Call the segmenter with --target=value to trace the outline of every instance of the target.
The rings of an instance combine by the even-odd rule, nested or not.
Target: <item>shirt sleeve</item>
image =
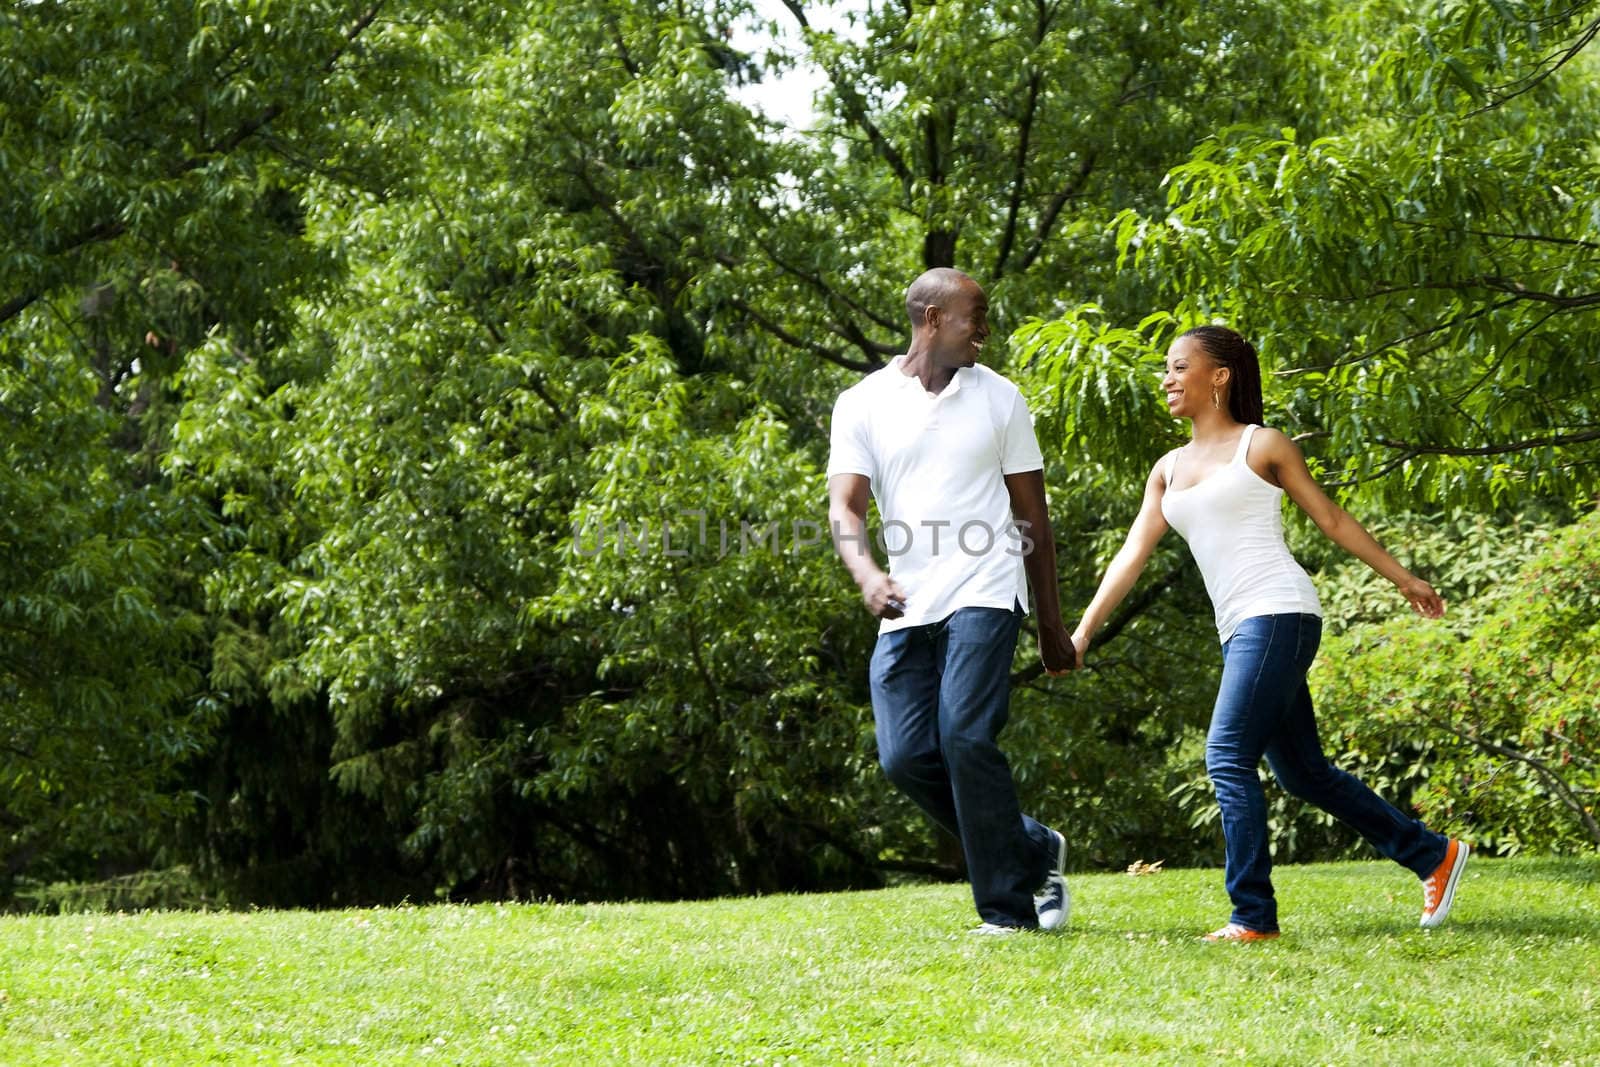
[[[830,432],[830,450],[827,468],[828,479],[839,474],[854,474],[867,476],[871,480],[876,478],[876,467],[869,444],[867,423],[860,404],[847,390],[835,403]]]
[[[1043,457],[1035,435],[1032,418],[1024,399],[1019,391],[1014,394],[1011,412],[1006,422],[1002,436],[1001,470],[1004,475],[1043,469]]]

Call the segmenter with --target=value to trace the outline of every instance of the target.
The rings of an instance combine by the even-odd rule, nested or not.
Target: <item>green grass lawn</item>
[[[313,913],[83,915],[0,919],[0,1063],[639,1063],[1051,1063],[1097,1061],[1183,1062],[1219,1058],[1251,1063],[1600,1063],[1600,859],[1472,860],[1449,923],[1431,932],[1416,927],[1421,892],[1409,873],[1380,862],[1280,868],[1276,874],[1284,938],[1259,945],[1203,945],[1195,937],[1228,917],[1219,870],[1074,877],[1074,916],[1066,932],[993,939],[967,935],[975,921],[964,885],[913,887],[868,893],[615,906],[447,906]]]

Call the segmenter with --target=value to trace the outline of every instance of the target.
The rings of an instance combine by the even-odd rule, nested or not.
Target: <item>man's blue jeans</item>
[[[1053,866],[1056,852],[1053,836],[1044,826],[1021,814],[1009,764],[996,742],[1009,717],[1009,678],[1021,614],[1004,608],[962,608],[938,623],[880,634],[871,662],[870,679],[880,763],[890,779],[939,825],[960,839],[978,912],[982,920],[1001,925],[1037,927],[1033,896]]]
[[[1225,881],[1233,907],[1232,921],[1253,930],[1268,932],[1279,929],[1272,885],[1265,796],[1257,768],[1263,756],[1284,790],[1319,807],[1353,828],[1380,853],[1425,878],[1442,862],[1449,841],[1397,810],[1352,775],[1331,765],[1320,747],[1306,675],[1320,643],[1321,620],[1314,615],[1284,614],[1248,618],[1223,646],[1224,668],[1207,740],[1206,765],[1220,803],[1225,840]]]

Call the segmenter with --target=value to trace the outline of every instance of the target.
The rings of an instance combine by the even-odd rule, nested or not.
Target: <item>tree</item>
[[[7,786],[0,804],[0,893],[10,893],[15,877],[82,873],[85,856],[124,861],[149,845],[149,825],[181,808],[182,796],[174,796],[175,768],[201,748],[218,708],[202,698],[194,660],[203,645],[203,622],[194,612],[161,597],[163,581],[175,566],[164,540],[158,494],[126,485],[131,462],[108,441],[115,420],[93,405],[96,383],[90,375],[8,337],[0,339],[0,405],[8,425],[0,458],[0,699],[3,709],[0,776]]]
[[[169,730],[186,739],[180,757],[140,762],[144,796],[197,801],[177,833],[159,812],[144,824],[170,857],[195,859],[240,901],[304,903],[444,895],[650,896],[853,885],[954,868],[873,765],[863,672],[873,629],[820,535],[827,413],[838,390],[900,349],[903,286],[926,265],[960,264],[991,290],[997,333],[1090,302],[1098,310],[1028,327],[1000,361],[1023,381],[1041,421],[1069,604],[1083,601],[1137,503],[1131,480],[1175,434],[1154,405],[1146,342],[1216,295],[1158,310],[1231,230],[1187,237],[1158,228],[1174,166],[1179,209],[1200,217],[1219,144],[1250,178],[1244,129],[1360,130],[1373,161],[1381,116],[1352,73],[1329,78],[1300,34],[1350,52],[1406,20],[1405,11],[1220,3],[921,3],[871,8],[858,42],[810,30],[812,7],[788,4],[804,50],[830,77],[814,134],[782,137],[730,92],[762,69],[728,45],[743,0],[689,6],[641,0],[478,7],[328,1],[288,8],[159,5],[144,17],[101,3],[36,3],[10,12],[0,63],[8,185],[0,209],[16,235],[0,268],[0,351],[76,385],[55,408],[31,391],[12,466],[45,474],[0,485],[29,517],[72,506],[17,540],[16,604],[67,565],[61,544],[147,555],[122,573],[151,609],[83,636],[81,679],[130,679],[126,649],[158,651],[128,743]],[[1210,639],[1198,580],[1173,545],[1119,618],[1095,672],[1046,681],[1025,638],[1011,744],[1032,806],[1078,824],[1084,862],[1207,854],[1167,813],[1212,682],[1192,650]],[[1341,411],[1317,404],[1334,364],[1275,382],[1272,400],[1333,457],[1388,393]],[[1546,128],[1585,130],[1585,114],[1542,88],[1512,100]],[[1258,214],[1276,203],[1262,182],[1216,178]],[[1558,466],[1505,490],[1570,493]],[[71,463],[44,463],[54,424],[70,428]],[[107,581],[62,604],[116,603]],[[48,643],[25,633],[11,646],[24,658]],[[1411,502],[1395,479],[1363,484]]]
[[[1113,4],[1076,26],[1054,5],[953,5],[881,19],[867,48],[812,36],[810,45],[833,71],[835,120],[814,143],[766,139],[760,122],[729,98],[730,78],[749,75],[718,29],[745,9],[732,3],[692,15],[621,1],[582,10],[540,5],[532,24],[484,41],[450,33],[435,55],[453,71],[429,102],[431,122],[390,148],[407,162],[387,197],[319,180],[307,239],[343,249],[352,284],[305,302],[306,330],[277,358],[316,372],[279,390],[196,388],[177,474],[195,470],[212,496],[239,500],[240,543],[277,521],[249,500],[294,498],[310,540],[238,601],[283,641],[251,669],[296,687],[254,686],[331,729],[331,781],[365,803],[421,870],[450,892],[681,893],[875,881],[884,869],[928,867],[925,831],[886,790],[870,760],[860,670],[871,628],[825,550],[665,553],[653,540],[673,528],[778,529],[788,548],[821,460],[827,404],[846,380],[897,349],[902,286],[923,264],[953,255],[994,266],[993,288],[1030,300],[1101,257],[1104,223],[1130,188],[1155,198],[1157,177],[1202,120],[1184,111],[1200,101],[1229,114],[1247,94],[1221,97],[1188,76],[1205,62]],[[647,549],[583,554],[578,529],[622,530],[650,537]],[[1217,38],[1237,10],[1191,5],[1178,17]],[[1149,54],[1132,66],[1108,59],[1087,30],[1114,35]],[[235,856],[254,830],[212,817],[213,848]],[[982,23],[993,40],[978,57],[950,46]],[[207,465],[239,453],[260,458],[212,483]],[[660,855],[641,865],[626,846],[630,821]],[[1254,51],[1210,61],[1217,78],[1263,59]],[[350,868],[335,842],[307,862],[316,870]],[[976,206],[996,197],[1014,205],[1003,218]],[[264,464],[275,488],[253,483]]]
[[[326,118],[331,110],[355,116],[358,94],[393,91],[417,54],[393,24],[374,30],[378,5],[310,3],[272,15],[224,5],[69,3],[42,0],[0,13],[0,155],[7,177],[0,201],[6,236],[0,268],[0,373],[9,431],[3,480],[6,568],[1,604],[5,700],[6,874],[75,875],[152,855],[168,819],[192,801],[181,770],[212,744],[212,728],[231,714],[233,693],[206,674],[216,630],[203,590],[218,559],[252,555],[260,545],[228,543],[216,520],[233,502],[177,491],[160,473],[187,375],[266,362],[289,334],[291,298],[325,283],[338,257],[305,241],[299,189],[313,172],[359,173],[376,154]],[[202,348],[217,362],[191,360]]]
[[[1337,486],[1353,485],[1352,499],[1388,506],[1508,506],[1543,497],[1575,502],[1594,496],[1599,376],[1587,337],[1600,296],[1600,219],[1592,210],[1596,180],[1593,57],[1582,50],[1594,35],[1595,5],[1461,3],[1436,13],[1372,2],[1328,20],[1291,56],[1303,122],[1277,129],[1258,122],[1221,129],[1170,174],[1168,202],[1161,210],[1124,213],[1117,226],[1120,261],[1163,281],[1165,314],[1137,322],[1087,309],[1032,334],[1032,352],[1073,352],[1072,365],[1053,363],[1064,390],[1095,375],[1122,376],[1177,327],[1198,320],[1227,319],[1256,340],[1268,372],[1268,417],[1307,444],[1323,473]]]

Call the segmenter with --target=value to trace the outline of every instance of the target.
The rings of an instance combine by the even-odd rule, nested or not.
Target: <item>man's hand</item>
[[[1038,640],[1042,662],[1048,674],[1055,676],[1064,675],[1078,666],[1078,656],[1076,647],[1062,624],[1058,622],[1048,625],[1041,623],[1038,629]]]
[[[897,619],[902,617],[908,598],[903,589],[886,573],[879,571],[865,582],[862,587],[862,595],[867,608],[872,615],[881,619]]]

